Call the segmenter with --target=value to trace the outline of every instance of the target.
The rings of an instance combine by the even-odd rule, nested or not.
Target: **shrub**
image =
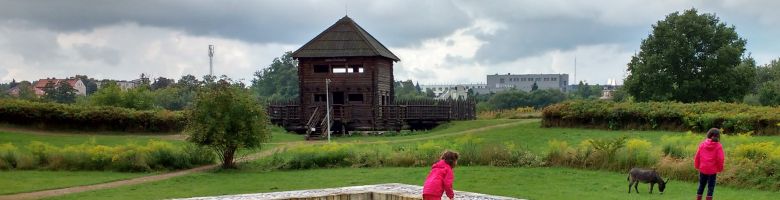
[[[625,169],[629,169],[633,167],[651,167],[657,163],[659,155],[654,152],[651,144],[649,141],[641,139],[629,139],[626,143],[626,147],[619,152],[617,157],[620,168]]]
[[[0,101],[0,122],[18,125],[50,129],[74,129],[92,131],[126,131],[157,132],[168,132],[181,131],[184,126],[184,115],[180,112],[175,112],[164,110],[155,110],[141,111],[123,108],[103,106],[84,106],[53,103],[29,102],[29,101],[5,99]]]
[[[0,169],[12,169],[16,167],[17,161],[17,155],[16,153],[18,149],[13,144],[9,143],[3,143],[5,144],[0,144]]]
[[[776,150],[774,142],[758,142],[760,143],[741,144],[736,147],[733,154],[737,158],[742,158],[756,161],[760,160],[764,160],[771,157]]]
[[[558,165],[569,166],[569,162],[571,159],[571,149],[566,141],[559,141],[554,139],[548,142],[548,151],[546,159],[548,162],[554,165]]]
[[[665,178],[670,178],[678,180],[693,181],[698,180],[698,176],[699,172],[694,168],[693,163],[693,157],[677,158],[669,156],[665,156],[661,157],[657,164],[655,164],[655,169]],[[719,182],[723,182],[722,178],[719,175]]]
[[[676,136],[662,136],[661,141],[662,152],[664,156],[669,156],[673,158],[679,159],[693,157],[698,147],[698,143],[702,140],[703,136],[698,135],[688,132],[687,134]]]
[[[780,135],[780,127],[776,126],[780,119],[780,108],[720,102],[692,103],[688,104],[669,102],[644,102],[640,103],[628,102],[589,101],[577,100],[551,105],[542,110],[543,117],[542,126],[547,127],[572,127],[618,129],[637,129],[670,130],[678,131],[685,130],[691,130],[699,132],[704,132],[713,127],[719,127],[729,132],[735,133],[753,131],[757,134],[764,135]]]

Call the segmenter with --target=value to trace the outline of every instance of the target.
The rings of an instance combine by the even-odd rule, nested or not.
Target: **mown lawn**
[[[493,120],[483,120],[461,121],[456,121],[441,125],[433,129],[425,131],[411,131],[410,133],[399,135],[391,135],[393,132],[385,132],[386,135],[361,136],[357,135],[342,137],[333,137],[332,140],[345,143],[348,142],[375,142],[380,141],[407,140],[411,140],[423,138],[433,137],[474,129],[490,126],[512,123],[526,123],[536,121],[536,119],[524,119],[520,120],[512,119],[497,119]]]
[[[26,170],[12,170],[8,171],[0,171],[0,194],[10,194],[85,185],[100,183],[156,174],[157,173],[126,173],[107,171],[48,171]],[[25,146],[34,141],[39,141],[51,144],[60,147],[72,145],[78,145],[93,141],[97,144],[111,146],[128,144],[129,143],[144,144],[151,140],[162,140],[176,144],[184,144],[186,141],[170,139],[167,134],[156,135],[108,134],[93,133],[89,134],[55,133],[38,131],[34,132],[14,132],[0,131],[0,144],[7,143],[11,143],[21,150],[26,151]],[[277,127],[272,127],[272,142],[281,142],[302,141],[304,136],[286,133],[284,130]],[[265,144],[262,149],[250,151],[242,151],[241,155],[245,155],[274,148],[276,144]]]
[[[110,172],[70,171],[26,171],[16,170],[14,171],[0,171],[0,194],[9,194],[35,191],[83,185],[87,185],[144,176],[152,174],[148,173],[130,173]]]
[[[202,173],[146,184],[73,194],[48,199],[157,199],[267,192],[334,187],[387,183],[400,183],[421,185],[429,169],[425,168],[342,168],[340,169],[327,169],[292,171],[278,171],[266,172],[249,170],[227,171],[212,173]],[[455,169],[455,186],[456,190],[532,199],[692,199],[695,195],[696,184],[684,182],[670,182],[664,195],[647,193],[648,185],[640,185],[641,194],[628,194],[626,175],[619,173],[558,168],[507,168],[485,167],[463,167]],[[775,199],[780,193],[754,190],[742,190],[719,186],[716,193],[717,199]]]
[[[519,147],[524,148],[537,153],[543,153],[547,150],[549,141],[553,140],[566,141],[570,146],[575,146],[588,139],[608,139],[621,137],[645,139],[660,148],[661,140],[663,136],[671,136],[685,134],[687,132],[657,131],[610,130],[590,129],[560,128],[542,128],[539,119],[534,119],[512,120],[503,119],[501,120],[482,120],[453,122],[446,128],[438,128],[422,134],[411,135],[407,136],[364,136],[340,137],[335,139],[335,141],[344,143],[349,142],[354,142],[358,143],[365,142],[391,141],[398,140],[398,143],[411,143],[422,142],[430,140],[443,140],[452,141],[464,135],[458,135],[450,137],[436,137],[434,136],[457,132],[464,130],[509,123],[516,123],[506,127],[496,128],[484,131],[476,131],[468,134],[475,138],[478,138],[482,143],[493,144],[513,143]],[[753,136],[754,141],[771,141],[780,144],[780,136]],[[724,145],[728,146],[727,140],[724,140]],[[705,134],[700,134],[703,140]],[[428,137],[434,137],[431,139],[425,139]],[[422,139],[418,141],[413,139]]]
[[[11,143],[19,147],[23,147],[33,141],[38,141],[61,147],[71,145],[78,145],[93,141],[97,144],[109,146],[113,146],[130,143],[143,144],[147,143],[150,140],[165,140],[174,143],[182,143],[183,141],[172,140],[166,139],[163,137],[155,135],[114,135],[86,134],[85,135],[79,134],[65,134],[43,133],[45,134],[37,133],[11,132],[0,131],[0,143]]]

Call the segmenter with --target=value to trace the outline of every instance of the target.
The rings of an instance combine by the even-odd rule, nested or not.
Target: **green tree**
[[[176,86],[172,87],[167,87],[153,91],[154,100],[154,104],[159,107],[169,110],[181,110],[185,108],[191,101],[192,97],[187,95],[189,95],[192,93],[187,93],[179,87]]]
[[[122,99],[122,103],[123,101],[122,107],[135,109],[140,110],[145,110],[154,108],[154,97],[150,90],[148,86],[143,86],[143,85],[123,92]]]
[[[602,88],[597,85],[591,85],[587,83],[580,81],[580,82],[577,86],[577,90],[572,94],[575,95],[571,98],[583,99],[587,99],[595,97],[597,98],[601,93],[601,89]]]
[[[231,83],[223,79],[213,83],[207,84],[204,89],[200,90],[191,108],[186,111],[188,121],[187,126],[187,131],[190,135],[188,140],[202,146],[206,146],[214,150],[221,158],[223,168],[235,168],[234,162],[235,154],[239,148],[247,148],[252,149],[261,147],[262,143],[270,139],[270,133],[267,116],[260,104],[241,84]]]
[[[426,88],[425,95],[427,97],[431,98],[435,98],[436,96],[434,91],[430,88]]]
[[[74,103],[76,99],[76,92],[78,91],[68,84],[67,81],[61,81],[56,84],[51,82],[47,83],[45,91],[45,95],[42,97],[46,100],[59,103]]]
[[[425,94],[421,92],[418,91],[417,87],[412,80],[408,80],[404,81],[395,81],[394,84],[394,92],[396,99],[418,99],[427,98]]]
[[[27,100],[33,100],[37,99],[37,96],[32,85],[29,81],[22,81],[18,83],[19,93],[17,98]]]
[[[121,89],[116,82],[112,81],[108,81],[103,83],[101,88],[91,95],[89,97],[89,101],[92,105],[101,106],[108,106],[123,107],[124,105],[122,97],[123,93]]]
[[[531,91],[535,91],[539,89],[539,88],[536,82],[534,82],[532,86]]]
[[[768,82],[780,80],[780,59],[777,59],[773,60],[769,63],[765,65],[756,68],[756,82],[755,87],[756,85],[755,91],[759,90],[761,86]]]
[[[528,106],[532,106],[536,108],[542,108],[548,105],[561,102],[567,99],[564,93],[557,89],[547,89],[545,90],[536,90],[531,92],[529,97]]]
[[[694,8],[681,13],[675,12],[653,25],[653,31],[648,37],[642,41],[639,54],[633,56],[628,66],[629,76],[624,80],[627,91],[638,101],[671,101],[691,102],[720,100],[725,101],[731,101],[740,100],[751,87],[755,68],[750,67],[749,63],[741,65],[746,41],[738,36],[734,26],[728,26],[720,21],[714,14],[699,14]]]
[[[255,72],[255,77],[252,81],[251,89],[257,97],[261,97],[272,100],[289,99],[298,97],[299,92],[298,77],[297,62],[292,57],[292,52],[287,52],[280,57],[275,58],[270,66],[259,71]]]
[[[166,88],[175,84],[175,80],[166,78],[164,77],[158,77],[158,78],[154,80],[154,81],[151,85],[151,90],[156,90]]]
[[[193,92],[202,84],[196,77],[190,74],[183,76],[178,80],[177,86],[179,86],[188,91]]]
[[[619,87],[613,91],[613,98],[612,100],[616,102],[625,102],[630,100],[630,96],[627,92],[625,88],[626,87]]]
[[[528,92],[517,90],[513,88],[509,90],[497,93],[491,96],[487,103],[488,107],[492,110],[511,109],[519,107],[531,105],[530,104]]]
[[[780,105],[780,81],[770,81],[765,83],[761,86],[761,87],[758,92],[758,97],[759,101],[762,105],[771,106],[775,106]]]

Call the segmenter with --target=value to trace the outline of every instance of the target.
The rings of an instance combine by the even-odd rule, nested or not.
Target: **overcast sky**
[[[127,80],[137,78],[141,73],[177,79],[183,75],[192,74],[200,77],[208,73],[207,45],[216,44],[215,74],[224,74],[236,79],[251,80],[254,72],[268,66],[273,58],[295,50],[347,14],[400,58],[394,69],[396,80],[411,79],[423,84],[446,83],[485,83],[485,74],[568,73],[573,84],[575,56],[577,61],[576,78],[593,84],[605,84],[608,79],[617,79],[621,84],[629,57],[638,51],[641,40],[650,33],[652,25],[670,13],[696,7],[701,12],[716,13],[724,23],[736,26],[737,33],[748,41],[747,50],[761,65],[780,56],[778,37],[780,33],[780,0],[712,0],[708,1],[656,0],[573,1],[569,0],[466,1],[454,0],[381,0],[373,1],[339,0],[234,1],[174,0],[149,1],[57,0],[0,0],[0,81],[31,80],[48,77],[62,78],[81,73],[95,78]]]

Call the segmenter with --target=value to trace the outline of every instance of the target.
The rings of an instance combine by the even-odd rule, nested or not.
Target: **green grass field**
[[[0,194],[9,194],[59,188],[107,182],[149,175],[151,173],[127,173],[113,172],[69,171],[0,171]]]
[[[354,142],[358,143],[363,142],[368,142],[389,141],[400,140],[405,141],[439,136],[463,131],[473,129],[490,126],[511,123],[518,123],[539,121],[535,119],[513,120],[507,119],[497,119],[495,120],[483,120],[461,121],[454,122],[442,125],[431,130],[423,131],[416,131],[415,133],[406,135],[386,136],[380,136],[376,135],[372,136],[361,136],[355,135],[348,137],[334,137],[333,140],[339,142]]]
[[[55,197],[50,199],[153,199],[251,193],[347,186],[398,182],[419,185],[427,174],[427,168],[350,168],[268,172],[246,165],[243,169],[226,171],[198,173],[162,181]],[[484,167],[464,167],[456,169],[456,189],[466,191],[533,199],[690,199],[695,193],[695,183],[672,181],[665,195],[646,195],[648,185],[640,185],[641,194],[627,194],[626,175],[622,173],[561,168],[506,168]],[[567,141],[571,144],[576,144],[585,139],[618,137],[643,138],[655,144],[659,143],[663,135],[684,134],[680,132],[654,131],[619,131],[559,128],[540,128],[539,119],[503,120],[480,120],[456,122],[431,130],[408,135],[392,136],[365,136],[335,137],[335,141],[342,143],[359,143],[390,141],[403,144],[437,140],[451,140],[463,136],[462,131],[509,123],[503,127],[467,133],[487,143],[501,143],[510,142],[538,153],[543,153],[551,139]],[[73,178],[78,172],[54,172],[48,175],[27,175],[25,171],[7,171],[0,174],[25,182],[9,192],[41,190],[36,183],[54,179],[63,180],[59,187],[71,185],[81,185],[125,178],[144,174],[101,172],[79,179]],[[0,133],[0,142],[9,141],[27,142],[32,140],[47,141],[58,145],[79,144],[92,138],[102,144],[123,144],[129,141],[142,142],[157,136],[97,135],[70,135],[66,136],[14,133],[8,134]],[[738,189],[720,186],[717,192],[718,199],[773,199],[779,192]],[[287,142],[293,142],[304,145],[303,136],[287,133],[275,126],[270,144],[264,145],[262,150],[268,150]],[[762,136],[755,140],[780,142],[780,136]]]
[[[35,134],[20,132],[10,132],[0,131],[0,143],[12,143],[19,147],[23,147],[33,141],[38,141],[58,146],[79,145],[94,140],[96,144],[111,146],[130,143],[144,144],[151,140],[165,140],[174,143],[180,143],[184,141],[179,141],[167,139],[165,136],[153,135],[111,135],[89,134]]]
[[[214,173],[200,173],[153,183],[89,192],[57,197],[49,199],[157,199],[282,191],[386,183],[400,183],[421,185],[428,172],[428,168],[342,168],[340,169],[321,169],[315,170],[263,172],[250,170],[226,171]],[[455,169],[455,189],[465,191],[532,199],[690,199],[695,196],[696,184],[681,182],[670,182],[665,194],[648,194],[648,185],[640,185],[640,193],[627,194],[627,183],[625,174],[609,172],[581,170],[562,168],[506,168],[484,167],[464,167]],[[780,193],[752,190],[739,190],[726,187],[717,187],[716,194],[719,199],[775,199]]]

